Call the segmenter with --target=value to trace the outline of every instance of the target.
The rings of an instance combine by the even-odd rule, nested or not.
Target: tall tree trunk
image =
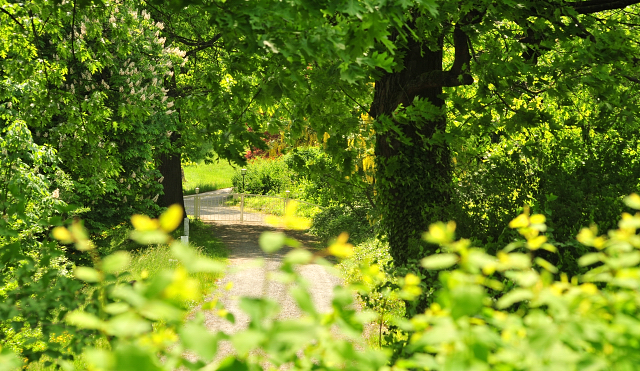
[[[159,169],[164,178],[163,183],[164,194],[159,199],[159,205],[164,206],[169,206],[176,203],[182,206],[184,211],[184,206],[182,182],[181,161],[181,153],[178,152],[174,154],[168,153],[162,154],[159,160],[160,164]]]
[[[424,250],[424,244],[420,243],[420,238],[430,222],[447,217],[444,213],[451,200],[452,169],[450,151],[447,143],[434,134],[446,131],[446,120],[444,115],[435,114],[428,118],[411,121],[404,119],[394,119],[393,114],[401,103],[403,107],[411,106],[416,97],[422,98],[439,110],[444,108],[445,102],[442,98],[443,87],[470,84],[473,80],[470,75],[463,73],[463,65],[469,62],[469,55],[466,35],[456,26],[454,33],[456,54],[453,66],[450,71],[443,71],[442,37],[437,42],[437,50],[430,50],[426,44],[410,39],[404,49],[404,68],[398,72],[386,73],[376,83],[371,115],[381,121],[384,115],[392,120],[402,134],[394,130],[378,133],[376,140],[376,178],[378,204],[382,212],[382,225],[390,244],[390,252],[397,267],[405,265],[412,259],[419,259],[432,252]]]

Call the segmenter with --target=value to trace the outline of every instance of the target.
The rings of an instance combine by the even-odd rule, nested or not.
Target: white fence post
[[[283,215],[286,214],[286,209],[288,205],[290,192],[291,191],[287,190],[285,192],[286,196],[284,202],[284,208]]]
[[[200,211],[199,187],[196,187],[195,191],[196,193],[194,200],[194,216],[196,220],[199,219],[200,215]]]
[[[244,218],[244,204],[245,196],[244,194],[245,193],[241,194],[241,198],[240,213],[240,221],[243,222]]]

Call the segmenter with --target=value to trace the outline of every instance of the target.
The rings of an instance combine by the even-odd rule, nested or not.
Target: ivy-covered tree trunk
[[[454,86],[473,83],[471,76],[463,73],[463,65],[468,64],[469,56],[466,34],[456,27],[454,34],[456,53],[454,64],[450,71],[443,71],[442,37],[437,41],[435,50],[430,50],[426,44],[410,39],[404,49],[403,69],[398,72],[387,73],[376,82],[374,99],[371,109],[372,116],[379,120],[390,119],[396,128],[377,134],[376,145],[376,180],[378,204],[381,208],[383,230],[389,239],[390,251],[396,266],[403,266],[411,259],[420,259],[430,252],[421,251],[419,240],[430,222],[447,217],[444,212],[451,200],[451,181],[452,167],[449,147],[442,135],[446,129],[446,121],[443,110],[445,103],[442,96],[444,86]],[[412,105],[415,98],[422,98],[430,108],[431,114],[421,118],[416,115],[403,116],[401,112],[394,114],[401,104],[404,109]]]
[[[164,194],[159,199],[158,204],[162,206],[169,206],[173,204],[178,204],[182,206],[184,211],[183,189],[182,185],[181,158],[181,152],[173,153],[165,153],[161,155],[159,160],[160,164],[159,169],[164,178],[163,183]]]

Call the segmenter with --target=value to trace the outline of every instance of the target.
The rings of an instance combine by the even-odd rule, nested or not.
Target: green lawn
[[[229,163],[220,161],[218,164],[205,164],[202,161],[197,164],[184,166],[185,181],[183,181],[183,190],[185,195],[195,194],[195,188],[199,187],[200,193],[225,188],[232,187],[231,179],[236,170]]]

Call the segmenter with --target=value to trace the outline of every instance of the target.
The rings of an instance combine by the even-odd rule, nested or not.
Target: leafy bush
[[[236,192],[264,195],[273,195],[283,193],[291,184],[291,173],[284,162],[281,158],[265,159],[257,159],[250,162],[246,167],[247,171],[244,180],[244,189],[243,186],[243,177],[239,168],[232,179],[233,186]]]
[[[326,208],[314,216],[312,226],[309,232],[319,237],[326,243],[343,232],[347,232],[352,243],[357,244],[369,238],[374,237],[374,231],[367,218],[367,210],[363,208],[356,208],[345,206],[332,206]]]
[[[293,249],[285,255],[277,280],[290,283],[289,291],[303,313],[303,318],[278,320],[279,303],[267,298],[239,298],[239,306],[251,318],[247,328],[232,334],[208,332],[202,315],[188,316],[187,300],[202,297],[198,282],[191,275],[204,272],[223,273],[224,266],[171,239],[168,233],[180,224],[182,211],[173,206],[157,220],[140,215],[131,218],[136,229],[131,236],[140,243],[167,243],[180,266],[131,285],[121,283],[130,254],[120,251],[103,258],[94,255],[94,267],[77,267],[73,274],[93,293],[84,302],[59,316],[56,334],[67,334],[62,343],[71,353],[51,352],[60,336],[42,338],[48,359],[65,368],[73,369],[70,359],[78,356],[90,368],[113,370],[172,370],[182,367],[192,370],[203,370],[216,356],[220,342],[229,340],[236,353],[222,360],[217,369],[259,370],[266,366],[302,370],[320,369],[363,370],[414,369],[437,370],[543,370],[630,370],[636,368],[640,352],[640,309],[640,213],[623,215],[617,229],[599,236],[595,227],[583,228],[577,236],[578,241],[594,250],[578,259],[581,266],[593,268],[584,274],[570,277],[539,256],[540,251],[556,252],[557,248],[547,242],[545,216],[524,212],[508,224],[521,238],[503,248],[494,256],[465,239],[456,240],[454,222],[432,224],[424,238],[430,243],[439,245],[444,252],[421,259],[420,264],[426,272],[442,272],[436,276],[441,284],[429,309],[410,318],[389,318],[397,336],[380,338],[381,350],[365,345],[361,337],[371,320],[382,322],[384,312],[355,311],[352,289],[365,293],[386,281],[388,289],[377,291],[387,300],[412,302],[421,295],[421,273],[390,277],[379,268],[388,262],[388,256],[374,252],[382,246],[370,241],[358,250],[375,258],[357,261],[359,282],[335,289],[331,313],[318,314],[297,265],[311,263],[328,264],[325,260],[303,249]],[[52,233],[61,241],[74,243],[76,248],[91,252],[93,247],[77,221],[68,228],[58,227]],[[297,243],[280,232],[267,232],[260,239],[260,245],[266,253],[272,253],[287,245],[295,247]],[[353,255],[355,249],[342,236],[326,252],[345,259]],[[18,368],[23,363],[4,347],[0,355],[4,369]],[[205,304],[203,309],[217,309],[216,314],[232,322],[235,318],[213,300]],[[628,207],[640,210],[640,197],[635,194],[624,199]],[[20,311],[25,308],[10,302],[2,305]],[[55,293],[68,288],[56,286],[49,290]]]
[[[286,163],[293,173],[294,190],[296,197],[323,206],[332,206],[338,204],[343,204],[353,207],[360,207],[373,208],[373,187],[372,183],[367,181],[367,175],[371,176],[362,165],[352,172],[347,172],[346,176],[341,176],[341,168],[333,163],[331,156],[318,147],[295,148],[283,158]]]
[[[581,129],[558,131],[552,135],[545,129],[527,129],[525,133],[487,143],[481,140],[465,142],[465,148],[458,153],[456,188],[457,202],[450,218],[460,223],[459,234],[465,237],[477,239],[493,253],[517,237],[517,233],[504,227],[527,204],[536,212],[546,216],[548,226],[547,237],[562,249],[559,253],[545,256],[564,271],[574,275],[585,272],[577,263],[576,258],[587,252],[586,248],[574,241],[580,227],[594,223],[605,229],[614,228],[617,216],[624,211],[623,196],[638,190],[640,175],[640,162],[637,156],[637,149],[640,143],[631,129],[611,128],[601,132]],[[472,158],[465,158],[464,150],[473,153]]]

